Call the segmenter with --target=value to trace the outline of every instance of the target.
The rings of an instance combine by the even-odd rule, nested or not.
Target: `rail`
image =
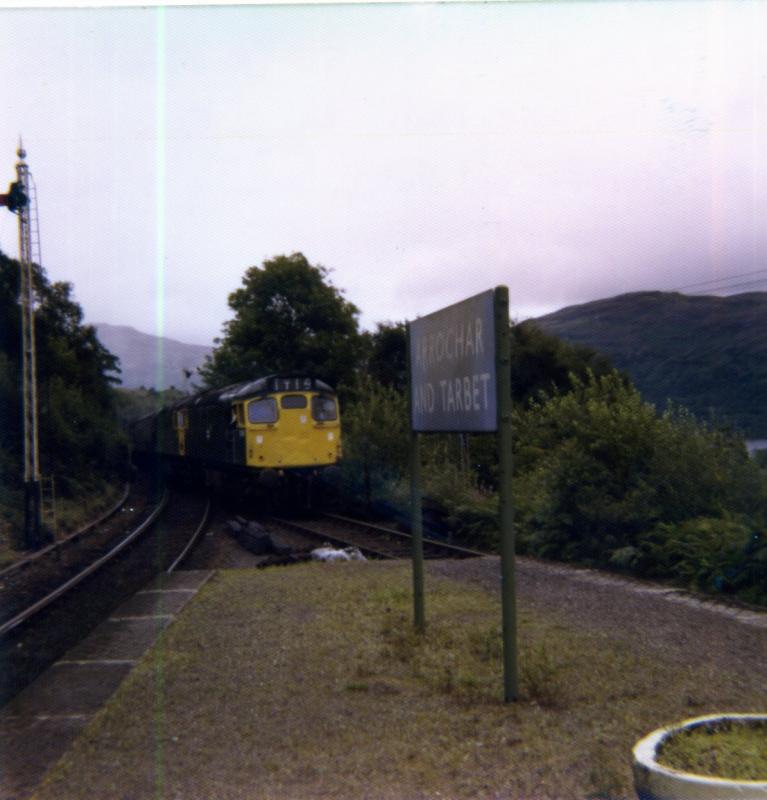
[[[166,506],[168,499],[168,494],[166,490],[157,506],[147,519],[142,522],[136,529],[107,553],[93,562],[87,567],[50,593],[27,608],[0,626],[0,636],[4,636],[28,620],[85,579],[118,554],[130,544],[154,522]]]
[[[166,574],[170,575],[184,560],[195,544],[207,524],[210,511],[211,502],[208,497],[203,514],[203,518],[187,544],[181,553],[166,571]]]
[[[412,542],[412,538],[409,534],[382,526],[335,514],[321,513],[316,518],[302,521],[271,517],[266,518],[266,522],[271,522],[291,529],[302,534],[326,541],[337,546],[353,545],[359,548],[364,554],[379,558],[392,559],[406,556],[404,548]],[[440,554],[450,557],[482,557],[488,554],[428,538],[423,538],[423,544],[433,555]],[[311,527],[318,522],[340,523],[355,530],[359,535],[369,537],[367,541],[351,538],[346,538],[334,531]],[[384,542],[374,540],[386,537],[393,541],[403,548],[398,551],[387,549]]]
[[[131,484],[126,484],[123,494],[118,502],[104,512],[96,519],[83,526],[76,531],[45,547],[33,554],[17,561],[0,571],[0,580],[19,570],[26,568],[41,558],[50,554],[62,547],[75,541],[80,537],[86,534],[104,522],[116,513],[124,504],[130,494]]]
[[[328,519],[343,522],[376,532],[377,532],[403,540],[412,541],[412,536],[410,534],[387,527],[372,523],[362,521],[336,514],[327,512],[322,512],[321,516]],[[423,536],[422,540],[425,545],[427,544],[470,557],[484,557],[490,555],[489,553],[480,551]]]

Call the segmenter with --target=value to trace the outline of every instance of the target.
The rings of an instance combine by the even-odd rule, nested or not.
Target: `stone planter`
[[[683,730],[725,721],[756,721],[767,722],[767,714],[724,714],[690,719],[677,725],[655,731],[638,742],[633,750],[633,769],[636,792],[639,800],[767,800],[767,781],[744,781],[714,778],[679,771],[659,764],[656,760],[656,754],[664,740]]]

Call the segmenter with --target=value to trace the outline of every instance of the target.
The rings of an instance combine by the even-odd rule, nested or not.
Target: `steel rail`
[[[379,532],[406,540],[412,540],[412,536],[407,533],[383,526],[351,518],[345,516],[327,512],[321,512],[320,516],[331,520],[335,520],[348,523],[363,528]],[[424,537],[422,541],[424,544],[428,544],[448,550],[474,557],[483,557],[492,554],[485,552],[479,551],[430,538]]]
[[[350,546],[356,547],[364,554],[371,555],[378,558],[387,559],[394,559],[398,557],[389,552],[378,550],[367,545],[363,545],[328,534],[322,531],[318,531],[304,526],[297,522],[274,517],[267,517],[266,521],[286,527],[304,535],[308,535],[312,537],[341,547]]]
[[[11,619],[0,625],[0,636],[4,636],[26,621],[60,597],[98,569],[108,561],[117,555],[154,522],[166,506],[168,499],[168,493],[166,489],[158,505],[146,520],[142,522],[139,526],[109,552],[92,563],[82,571],[50,593]]]
[[[181,553],[166,571],[166,574],[170,575],[186,557],[191,550],[207,524],[211,505],[210,499],[208,496],[203,514],[203,518],[187,544]]]
[[[385,559],[392,559],[403,558],[402,554],[383,549],[379,549],[368,544],[351,541],[332,534],[302,525],[301,522],[268,516],[267,520],[292,529],[300,533],[340,546],[354,546],[359,548],[362,553]],[[317,515],[318,520],[334,521],[343,523],[358,528],[361,534],[381,534],[398,539],[404,543],[413,542],[410,534],[336,514],[321,512]],[[428,538],[423,538],[424,545],[463,557],[482,557],[489,554]],[[311,524],[312,520],[307,520],[307,524]]]
[[[14,563],[0,571],[0,580],[16,571],[26,568],[43,557],[52,553],[61,547],[76,540],[107,520],[112,516],[123,506],[129,495],[131,488],[130,484],[126,484],[123,494],[119,501],[96,519],[88,523],[69,535]]]

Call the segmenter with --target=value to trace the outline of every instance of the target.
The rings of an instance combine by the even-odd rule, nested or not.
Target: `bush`
[[[762,573],[761,521],[767,518],[767,484],[762,470],[748,457],[743,441],[731,431],[715,429],[699,422],[682,409],[670,408],[660,415],[616,374],[575,381],[572,393],[542,395],[527,411],[516,414],[515,497],[520,548],[535,555],[676,578],[701,588],[749,592]]]
[[[409,436],[406,397],[393,388],[384,386],[368,376],[360,376],[354,391],[354,400],[342,410],[343,432],[343,443],[342,480],[346,494],[359,497],[370,510],[376,499],[386,496],[388,488],[392,482],[406,479],[408,474]]]
[[[716,592],[739,593],[756,602],[767,602],[767,540],[763,530],[755,530],[753,524],[746,518],[724,517],[699,517],[679,523],[662,523],[642,537],[640,543],[642,569],[648,574],[664,577],[681,578],[688,586],[705,591]]]

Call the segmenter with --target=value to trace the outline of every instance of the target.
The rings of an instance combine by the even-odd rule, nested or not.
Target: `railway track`
[[[71,547],[80,540],[95,531],[127,504],[130,497],[132,487],[127,483],[119,500],[96,519],[68,535],[32,554],[27,556],[0,570],[0,584],[10,579],[16,574],[34,567],[55,554],[58,559],[63,551]]]
[[[352,546],[357,547],[368,557],[387,559],[409,558],[412,553],[412,538],[410,534],[336,514],[322,513],[312,518],[299,520],[274,517],[268,517],[264,520],[270,527],[275,526],[292,531],[322,542],[328,542],[341,547]],[[424,537],[423,542],[424,558],[430,559],[443,558],[472,558],[486,555],[485,553]]]
[[[0,702],[7,700],[86,634],[128,596],[134,593],[161,571],[171,572],[180,565],[203,530],[209,513],[210,504],[206,497],[180,497],[166,493],[160,501],[140,509],[132,507],[130,524],[110,524],[107,531],[95,532],[87,538],[52,550],[48,555],[0,577],[0,606],[3,610],[0,625],[0,660],[5,665],[0,680]]]
[[[155,508],[135,510],[132,506],[128,518],[100,529],[97,522],[84,531],[67,538],[0,574],[0,607],[2,611],[0,626],[0,637],[8,634],[71,590],[122,551],[154,521],[165,506],[168,497],[164,497]]]

